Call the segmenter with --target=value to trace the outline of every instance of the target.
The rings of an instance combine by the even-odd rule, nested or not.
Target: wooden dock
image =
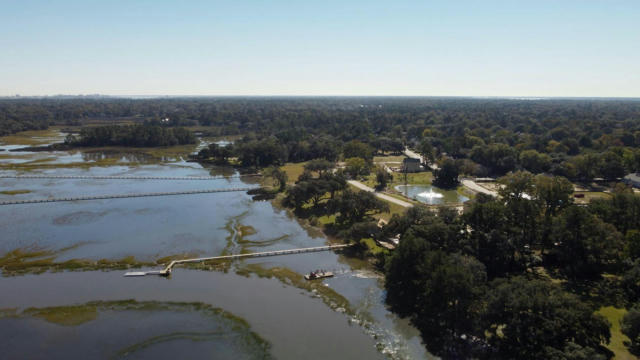
[[[149,197],[166,196],[198,194],[232,192],[241,192],[255,189],[258,187],[244,187],[240,188],[215,189],[195,190],[188,191],[166,192],[144,193],[121,194],[101,195],[79,197],[55,198],[45,199],[38,199],[18,200],[4,201],[0,202],[0,206],[7,205],[13,205],[28,204],[41,203],[71,201],[99,200],[106,199],[136,198],[137,197]]]
[[[95,180],[215,180],[246,177],[252,177],[263,176],[260,174],[240,174],[242,175],[222,176],[202,176],[198,177],[194,176],[177,177],[159,176],[94,176],[72,175],[0,175],[0,178],[9,179],[72,179]]]
[[[175,265],[187,263],[193,263],[222,260],[231,260],[247,258],[287,255],[336,250],[341,250],[351,246],[354,244],[345,244],[341,245],[332,245],[316,247],[281,250],[243,254],[230,255],[198,258],[175,260],[172,261],[162,270],[143,272],[128,272],[123,275],[126,276],[134,276],[155,275],[166,276],[170,275],[172,270]]]

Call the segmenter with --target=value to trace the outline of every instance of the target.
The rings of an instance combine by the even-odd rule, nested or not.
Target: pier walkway
[[[105,199],[135,198],[138,197],[148,197],[165,196],[197,194],[231,192],[237,192],[248,191],[257,188],[255,187],[243,187],[241,188],[213,189],[167,192],[141,193],[106,195],[100,195],[80,197],[55,198],[45,199],[35,199],[19,200],[1,201],[0,206],[7,205],[13,205],[26,204],[70,201],[98,200]]]
[[[261,176],[261,174],[247,174],[243,175],[221,176],[202,176],[198,177],[194,176],[177,177],[147,176],[96,176],[70,175],[0,175],[0,179],[77,179],[100,180],[215,180],[235,178],[246,177],[254,177]]]
[[[230,255],[198,258],[175,260],[171,261],[163,270],[142,272],[128,272],[123,275],[126,276],[137,276],[154,275],[167,276],[171,273],[172,269],[175,265],[186,263],[194,263],[219,260],[230,260],[246,258],[251,258],[273,256],[287,255],[305,253],[326,251],[335,250],[341,250],[354,245],[352,244],[343,244],[341,245],[332,245],[316,247],[281,250],[262,252],[243,254]]]

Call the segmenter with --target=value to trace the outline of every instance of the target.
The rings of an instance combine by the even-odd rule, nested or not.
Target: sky
[[[572,97],[640,97],[640,0],[554,0],[452,1],[357,0],[242,1],[89,0],[67,1],[0,0],[0,96],[101,94],[110,95],[357,95],[402,96],[549,96]]]

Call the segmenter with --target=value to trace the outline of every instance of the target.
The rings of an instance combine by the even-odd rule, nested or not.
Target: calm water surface
[[[408,197],[423,203],[431,205],[450,204],[460,204],[470,199],[462,195],[458,194],[456,190],[445,190],[434,186],[424,185],[399,185],[394,188]],[[417,196],[420,194],[425,192],[427,193],[431,192],[443,195],[442,197],[429,197]]]
[[[416,359],[429,358],[414,328],[388,311],[384,305],[384,294],[380,277],[361,262],[329,252],[247,260],[234,263],[229,272],[201,271],[176,268],[171,278],[124,278],[121,271],[65,272],[0,278],[0,309],[73,305],[99,300],[118,300],[200,302],[224,309],[246,320],[254,332],[271,343],[271,354],[280,359],[342,359],[385,358]],[[223,253],[251,252],[325,245],[327,239],[304,228],[284,211],[274,208],[270,202],[254,202],[245,192],[227,193],[0,206],[0,256],[15,249],[42,249],[58,251],[56,261],[78,258],[93,259],[119,259],[129,255],[146,262],[173,255],[214,256]],[[25,170],[0,165],[0,174],[104,175],[151,176],[218,176],[227,177],[211,181],[12,179],[0,179],[0,191],[16,189],[29,190],[26,194],[0,196],[0,200],[204,189],[217,189],[252,186],[255,179],[238,177],[234,169],[226,168],[207,168],[177,159],[171,162],[155,162],[150,158],[121,154],[92,154],[57,152],[31,155],[37,158],[48,156],[63,164],[97,161],[102,155],[123,159],[113,167],[44,167]],[[13,332],[20,335],[0,345],[0,351],[32,350],[20,340],[31,333],[35,339],[43,339],[54,334],[84,334],[76,340],[85,344],[103,344],[105,355],[128,345],[118,328],[133,329],[141,334],[130,343],[183,330],[187,332],[212,332],[200,314],[174,310],[164,323],[162,312],[149,315],[148,322],[133,321],[142,315],[135,312],[102,311],[96,320],[77,326],[66,327],[32,318],[0,318],[0,336]],[[249,263],[256,263],[265,268],[285,267],[302,274],[317,268],[333,270],[338,275],[323,282],[349,300],[355,314],[345,314],[330,308],[312,294],[272,279],[236,275],[233,270]],[[161,354],[213,354],[213,358],[224,358],[231,353],[241,354],[242,343],[214,337],[194,345],[193,339],[175,339],[159,342],[136,353],[136,358],[151,358]],[[67,358],[88,358],[72,351],[75,345],[73,341],[50,345],[50,349]],[[15,153],[19,161],[29,161],[29,154]],[[256,353],[251,349],[245,349],[249,359]],[[167,328],[165,332],[145,329]],[[156,328],[155,322],[165,324]]]

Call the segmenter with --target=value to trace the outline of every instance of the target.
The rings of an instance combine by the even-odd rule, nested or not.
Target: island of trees
[[[181,127],[166,127],[146,124],[144,125],[131,125],[119,126],[115,125],[109,126],[85,127],[81,129],[79,136],[69,135],[64,143],[71,146],[86,147],[120,146],[137,147],[148,147],[169,146],[191,144],[196,144],[196,138],[191,131]]]

